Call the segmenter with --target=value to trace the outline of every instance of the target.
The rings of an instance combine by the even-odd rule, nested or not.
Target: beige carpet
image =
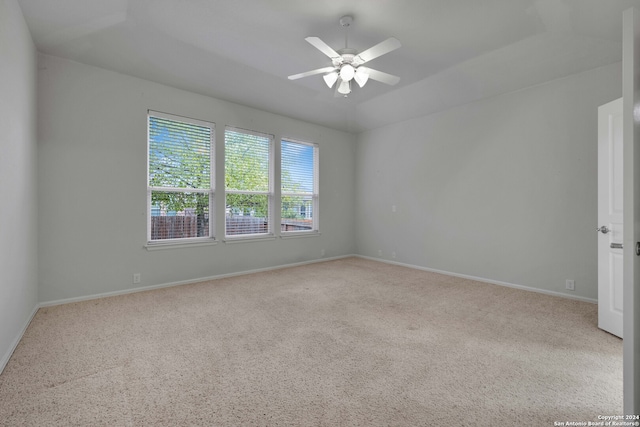
[[[497,425],[552,426],[555,421],[597,421],[597,416],[622,414],[622,341],[598,329],[595,305],[420,271],[354,258],[40,309],[0,378],[0,425],[17,426],[77,425],[82,426],[246,425],[355,426],[446,426]]]

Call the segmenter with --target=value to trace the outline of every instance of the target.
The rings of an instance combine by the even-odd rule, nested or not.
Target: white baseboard
[[[38,303],[34,308],[27,320],[9,348],[0,360],[0,374],[3,372],[7,364],[22,338],[32,320],[40,307]]]
[[[294,267],[309,264],[353,257],[357,257],[374,261],[395,265],[457,277],[518,289],[592,303],[597,304],[597,299],[578,296],[505,282],[474,276],[462,274],[394,261],[356,254],[349,254],[338,256],[311,260],[256,269],[246,270],[230,273],[173,282],[103,293],[63,299],[41,302],[36,308],[58,305],[101,298],[121,295],[195,283],[249,274]]]
[[[571,295],[563,293],[536,288],[499,281],[473,276],[455,273],[436,269],[409,264],[361,255],[354,255],[357,257],[370,260],[421,270],[456,277],[502,286],[533,292],[587,302],[597,304],[597,299]]]
[[[356,256],[350,254],[333,257],[329,257],[294,263],[280,265],[250,270],[245,270],[237,272],[223,274],[180,281],[171,282],[155,285],[146,286],[110,292],[63,299],[49,301],[40,303],[38,307],[46,307],[101,298],[128,294],[132,293],[141,292],[170,287],[196,283],[225,278],[268,271],[281,269],[328,261],[346,258]]]

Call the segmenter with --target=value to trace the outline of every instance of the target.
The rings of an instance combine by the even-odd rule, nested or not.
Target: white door
[[[622,338],[623,334],[623,172],[623,104],[621,98],[601,106],[598,110],[598,327]]]

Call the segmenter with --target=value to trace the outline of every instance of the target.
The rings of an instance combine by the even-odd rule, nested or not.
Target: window
[[[271,158],[273,137],[269,135],[235,128],[227,127],[225,131],[225,173],[226,199],[225,203],[226,211],[226,236],[268,235],[272,233],[270,222],[273,190],[271,182],[272,166]]]
[[[318,230],[318,220],[317,216],[318,206],[318,145],[282,139],[281,144],[281,230],[283,234],[290,232],[312,232]]]
[[[210,219],[210,214],[213,210],[214,192],[212,168],[213,158],[214,125],[212,123],[149,111],[148,116],[148,242],[168,242],[189,239],[200,239],[213,238],[213,223]]]

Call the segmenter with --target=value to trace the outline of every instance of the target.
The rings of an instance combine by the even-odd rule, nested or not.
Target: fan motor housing
[[[337,51],[340,55],[342,59],[342,61],[338,60],[333,60],[334,66],[337,66],[341,64],[350,64],[354,61],[353,60],[357,54],[357,50],[349,48],[345,48]]]

